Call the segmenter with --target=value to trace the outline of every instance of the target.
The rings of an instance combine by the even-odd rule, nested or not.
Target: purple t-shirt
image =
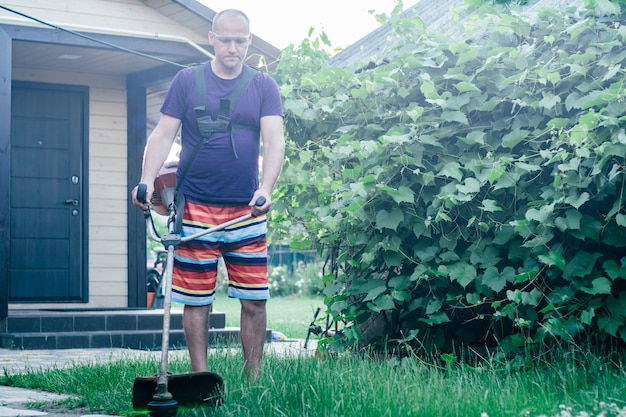
[[[247,204],[258,188],[259,172],[260,134],[259,130],[261,117],[273,115],[284,116],[280,93],[275,80],[265,73],[258,73],[244,92],[232,114],[231,123],[248,126],[244,129],[235,129],[234,152],[230,131],[214,133],[206,144],[201,145],[188,170],[181,184],[181,176],[198,141],[202,140],[198,126],[194,109],[197,105],[194,73],[192,68],[187,68],[178,72],[172,81],[161,109],[162,113],[172,116],[182,121],[181,143],[182,147],[177,175],[181,190],[186,197],[199,202],[218,204]],[[216,119],[219,112],[220,99],[226,98],[230,95],[241,78],[243,73],[233,80],[222,79],[213,73],[211,67],[207,62],[205,70],[208,103],[208,111],[212,119]]]

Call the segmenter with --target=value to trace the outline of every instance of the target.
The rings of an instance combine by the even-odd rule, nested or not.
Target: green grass
[[[178,416],[240,417],[245,416],[342,416],[346,417],[445,416],[477,417],[492,416],[584,416],[583,411],[595,416],[625,416],[626,374],[622,362],[579,352],[559,352],[529,361],[526,368],[514,371],[509,363],[490,360],[477,365],[459,364],[441,366],[435,361],[426,361],[416,357],[376,359],[352,355],[323,359],[305,356],[284,358],[266,355],[263,375],[259,383],[251,384],[243,378],[241,352],[220,348],[211,353],[212,369],[222,375],[226,382],[226,398],[223,407],[179,410]],[[82,400],[67,400],[67,407],[87,407],[91,412],[131,416],[135,414],[130,405],[130,388],[136,375],[152,375],[158,367],[158,357],[142,359],[122,359],[109,364],[85,364],[66,369],[32,370],[25,374],[0,377],[0,383],[78,395]],[[186,355],[172,355],[170,370],[177,373],[190,371]]]
[[[289,338],[302,339],[306,337],[309,325],[313,318],[316,309],[324,306],[322,297],[300,296],[291,296],[289,297],[276,297],[270,298],[267,302],[268,329],[280,332]],[[214,311],[224,312],[226,316],[226,327],[239,327],[240,309],[240,304],[239,300],[230,298],[223,294],[218,294],[214,303]]]
[[[416,357],[374,357],[347,353],[330,357],[312,357],[309,352],[296,356],[282,357],[272,354],[265,354],[263,375],[258,383],[249,384],[243,376],[240,348],[211,349],[209,369],[220,374],[226,382],[226,396],[224,405],[218,408],[179,409],[178,417],[257,417],[261,416],[326,417],[384,417],[388,416],[451,417],[571,417],[626,417],[626,352],[603,355],[592,354],[589,349],[573,346],[566,350],[555,350],[518,361],[501,361],[491,357],[479,363],[443,363],[440,359]],[[80,409],[82,413],[102,413],[132,417],[138,414],[131,406],[131,387],[136,376],[154,375],[159,369],[159,354],[155,352],[151,355],[129,356],[106,363],[77,363],[69,368],[28,369],[23,374],[0,374],[0,384],[39,389],[77,396],[54,406],[56,413],[64,409]],[[323,306],[321,299],[305,297],[272,298],[268,303],[268,326],[293,338],[304,338],[315,308]],[[215,303],[216,310],[225,311],[229,326],[238,326],[239,301],[222,296]],[[170,354],[169,371],[176,373],[190,372],[186,350]]]

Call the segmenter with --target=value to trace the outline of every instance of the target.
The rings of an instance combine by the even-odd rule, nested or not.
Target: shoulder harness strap
[[[210,137],[212,133],[219,132],[223,132],[228,129],[232,113],[236,107],[243,93],[247,88],[254,77],[257,75],[258,71],[248,66],[244,66],[242,77],[231,94],[227,97],[220,100],[220,106],[217,118],[212,120],[208,112],[206,84],[204,71],[206,64],[193,66],[196,90],[197,106],[193,109],[195,110],[201,133],[203,137]]]
[[[247,66],[244,66],[244,73],[236,88],[231,95],[228,105],[229,109],[228,117],[229,121],[243,93],[258,73],[257,70]],[[250,128],[244,125],[231,123],[230,126],[230,130],[231,144],[235,157],[238,158],[235,143],[235,130],[239,128]],[[220,113],[222,110],[222,105],[225,100],[221,100],[220,105]]]
[[[192,67],[194,71],[197,105],[194,109],[203,140],[198,141],[183,171],[179,184],[182,183],[192,162],[197,154],[201,145],[208,142],[213,133],[226,131],[230,128],[231,142],[236,159],[238,157],[235,146],[234,135],[234,129],[230,122],[230,118],[242,95],[259,71],[248,66],[243,65],[243,73],[242,77],[231,94],[226,98],[220,100],[220,107],[218,116],[214,121],[208,113],[207,94],[206,89],[205,68],[207,64],[200,64]]]

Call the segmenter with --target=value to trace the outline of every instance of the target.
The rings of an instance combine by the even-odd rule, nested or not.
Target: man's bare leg
[[[193,372],[203,372],[208,371],[207,355],[208,347],[208,335],[210,306],[194,306],[184,305],[183,323],[186,341]]]
[[[255,380],[260,376],[263,350],[266,334],[266,300],[240,300],[241,304],[240,335],[243,349],[244,359],[244,371],[247,377],[251,380]]]

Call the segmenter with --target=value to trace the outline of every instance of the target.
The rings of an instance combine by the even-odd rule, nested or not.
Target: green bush
[[[324,276],[327,313],[347,327],[338,345],[369,344],[388,348],[403,343],[415,349],[451,351],[460,345],[498,346],[508,352],[545,341],[570,341],[589,333],[608,339],[626,340],[626,159],[626,49],[626,26],[617,4],[598,0],[593,8],[584,12],[545,10],[536,15],[512,10],[505,14],[485,5],[462,24],[466,42],[420,32],[421,21],[391,16],[390,21],[399,37],[387,60],[380,59],[366,69],[320,66],[326,56],[316,49],[325,38],[286,51],[276,75],[282,87],[290,147],[273,216],[283,228],[274,233],[291,233],[294,247],[318,247],[328,263]]]

